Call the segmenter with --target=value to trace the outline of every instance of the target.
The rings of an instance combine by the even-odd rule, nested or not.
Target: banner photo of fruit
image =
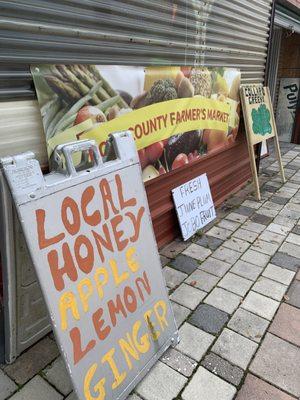
[[[84,65],[38,65],[31,68],[41,112],[46,139],[49,159],[51,168],[52,153],[56,145],[70,141],[85,139],[95,139],[99,146],[100,153],[105,157],[106,142],[110,133],[122,130],[132,130],[138,150],[144,182],[201,159],[203,155],[222,150],[234,143],[238,131],[240,112],[240,101],[239,96],[240,70],[229,68],[183,67],[151,67]]]

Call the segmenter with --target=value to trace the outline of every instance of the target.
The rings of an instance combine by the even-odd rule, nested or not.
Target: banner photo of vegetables
[[[238,69],[195,67],[151,67],[84,65],[38,65],[31,68],[41,112],[51,167],[51,156],[56,145],[69,141],[89,138],[97,141],[102,156],[107,148],[106,143],[109,133],[121,130],[131,130],[135,138],[143,174],[144,182],[201,159],[203,155],[224,149],[235,141],[238,130],[240,115],[240,101],[239,97],[240,73]]]

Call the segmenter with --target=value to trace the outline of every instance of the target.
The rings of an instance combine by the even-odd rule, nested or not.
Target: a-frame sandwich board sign
[[[283,183],[286,181],[282,163],[279,143],[277,131],[272,104],[270,96],[269,88],[265,87],[261,84],[243,84],[240,88],[240,93],[247,139],[252,175],[257,199],[261,200],[260,188],[255,159],[254,145],[258,144],[267,139],[274,138],[275,147],[279,168],[279,170]]]
[[[1,164],[12,195],[50,315],[55,335],[79,400],[101,399],[106,400],[125,399],[131,391],[169,346],[178,342],[178,332],[162,275],[160,260],[152,226],[136,148],[130,132],[113,134],[110,140],[115,150],[116,160],[103,162],[94,141],[80,141],[59,146],[55,155],[57,163],[62,169],[43,176],[38,162],[31,153],[3,158]],[[82,152],[91,165],[74,167],[72,154]]]

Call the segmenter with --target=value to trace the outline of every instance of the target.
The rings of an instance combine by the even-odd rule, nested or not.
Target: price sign
[[[211,194],[209,183],[206,174],[203,174],[187,182],[172,190],[172,193],[178,217],[183,238],[185,240],[189,239],[192,235],[216,218],[215,208]]]

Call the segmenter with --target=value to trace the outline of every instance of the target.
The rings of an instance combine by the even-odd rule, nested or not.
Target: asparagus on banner
[[[71,70],[69,70],[66,66],[60,65],[61,66],[57,66],[57,69],[70,81],[83,96],[89,93],[90,89],[90,88],[73,74]],[[99,96],[98,98],[96,94],[95,93],[91,99],[91,100],[94,104],[98,104],[100,101]]]
[[[128,105],[125,101],[108,83],[103,77],[96,67],[91,65],[50,65],[45,69],[44,78],[57,97],[56,101],[50,100],[47,104],[47,111],[43,116],[43,120],[47,138],[50,138],[76,123],[76,116],[80,109],[87,105],[95,106],[104,113],[104,118],[109,115],[109,112],[112,107],[118,112],[122,108],[130,109]]]
[[[101,82],[98,82],[89,92],[86,96],[82,97],[79,101],[74,104],[59,122],[59,123],[56,128],[57,133],[58,132],[64,129],[66,122],[69,123],[69,122],[73,117],[73,122],[75,121],[76,115],[79,110],[90,100],[101,84]]]
[[[46,132],[46,136],[47,140],[54,136],[56,132],[56,128],[66,113],[67,112],[67,108],[65,107],[58,112],[49,125]]]
[[[45,78],[48,84],[55,93],[56,93],[60,96],[62,96],[67,103],[74,103],[79,100],[80,100],[81,96],[77,90],[69,84],[65,82],[62,81],[56,77],[52,75],[46,75]]]
[[[103,80],[102,88],[107,92],[110,97],[114,97],[117,93],[113,90],[109,84],[100,74],[100,73],[97,68],[93,65],[88,65],[87,68],[91,73],[99,79],[99,78]],[[120,97],[119,106],[122,108],[128,108],[128,104]]]

